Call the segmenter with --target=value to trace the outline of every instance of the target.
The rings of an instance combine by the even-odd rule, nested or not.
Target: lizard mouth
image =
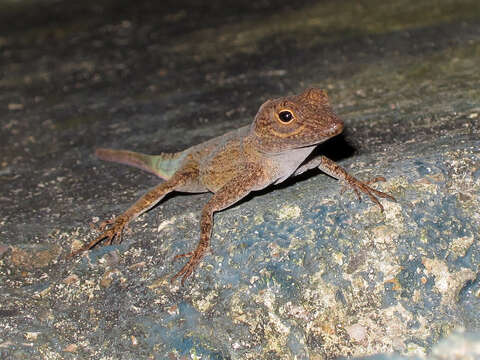
[[[343,121],[337,118],[332,126],[324,131],[319,132],[320,137],[312,141],[307,144],[296,147],[294,148],[303,148],[321,144],[322,143],[329,139],[338,135],[343,131],[344,126]]]
[[[343,130],[344,126],[343,121],[337,118],[336,118],[333,124],[328,128],[324,131],[321,132],[321,135],[323,135],[323,137],[320,142],[322,142],[341,133]]]
[[[296,134],[301,133],[304,129],[305,127],[306,126],[302,125],[295,130],[291,132],[287,133],[281,133],[277,131],[273,130],[272,131],[275,135],[276,136],[281,138],[285,138],[296,135]]]

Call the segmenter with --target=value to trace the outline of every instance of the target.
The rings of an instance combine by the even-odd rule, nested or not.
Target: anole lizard
[[[325,156],[318,156],[305,161],[317,145],[342,132],[343,123],[332,110],[325,91],[313,88],[305,91],[301,94],[266,101],[260,108],[253,123],[177,153],[149,155],[124,150],[96,149],[96,155],[101,159],[131,165],[150,172],[166,180],[150,190],[122,214],[113,219],[102,222],[100,226],[101,234],[92,241],[70,255],[74,255],[91,248],[106,238],[106,244],[110,244],[115,240],[120,242],[123,230],[134,219],[157,204],[165,195],[173,191],[197,193],[210,191],[214,194],[202,209],[200,224],[200,239],[194,251],[176,256],[175,259],[185,257],[189,259],[178,273],[172,277],[172,281],[181,276],[181,284],[194,272],[209,246],[213,223],[214,213],[233,205],[251,192],[262,189],[271,184],[278,184],[291,176],[295,176],[313,168],[317,168],[350,186],[360,200],[360,192],[364,193],[384,211],[376,196],[396,201],[392,196],[372,188],[370,184],[379,181],[385,181],[384,177],[378,177],[366,182],[361,182]]]

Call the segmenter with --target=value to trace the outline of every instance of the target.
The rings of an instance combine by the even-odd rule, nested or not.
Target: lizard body
[[[324,156],[318,156],[304,162],[317,145],[338,134],[343,130],[343,123],[334,113],[323,90],[311,88],[301,94],[267,101],[260,108],[252,124],[217,137],[178,153],[171,154],[149,155],[121,150],[97,149],[96,154],[99,158],[131,165],[153,173],[166,180],[150,190],[122,214],[111,220],[104,221],[100,226],[101,234],[85,246],[70,255],[73,255],[91,248],[104,239],[109,244],[115,240],[120,241],[122,233],[127,224],[160,201],[165,195],[173,191],[190,192],[194,193],[211,191],[213,195],[202,210],[200,224],[201,231],[200,240],[194,251],[176,256],[175,259],[187,256],[188,260],[172,280],[182,276],[181,283],[192,274],[209,246],[213,223],[213,214],[234,204],[251,192],[279,183],[290,177],[316,167],[349,185],[360,199],[360,192],[364,193],[384,211],[377,197],[387,198],[394,201],[393,197],[370,187],[369,184],[386,179],[379,177],[364,183],[351,176],[342,168]]]

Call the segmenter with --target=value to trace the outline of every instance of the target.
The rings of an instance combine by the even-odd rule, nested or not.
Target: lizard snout
[[[334,136],[340,134],[343,130],[344,126],[344,122],[339,118],[335,116],[335,117],[332,118],[332,123],[330,128],[330,132],[331,136]]]

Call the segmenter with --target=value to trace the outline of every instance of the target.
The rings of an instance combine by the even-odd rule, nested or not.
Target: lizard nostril
[[[331,133],[335,135],[340,133],[343,130],[344,126],[342,121],[338,119],[337,118],[337,122],[336,120],[331,128]]]

